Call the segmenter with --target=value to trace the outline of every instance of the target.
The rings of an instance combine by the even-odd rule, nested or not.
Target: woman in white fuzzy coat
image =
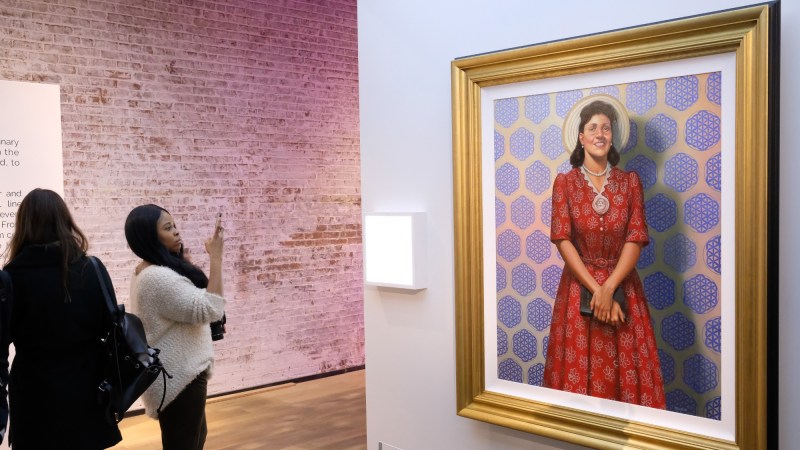
[[[174,220],[168,211],[158,206],[150,204],[136,207],[130,213],[125,224],[125,235],[131,250],[143,261],[136,267],[131,286],[131,305],[134,312],[142,319],[149,344],[161,350],[160,358],[171,378],[167,383],[166,393],[162,406],[163,381],[160,377],[142,396],[147,415],[159,420],[163,450],[203,450],[207,431],[205,409],[208,379],[211,375],[214,357],[210,324],[223,318],[225,304],[221,270],[223,254],[223,230],[218,221],[212,236],[204,244],[210,259],[209,277],[183,257],[183,243]]]

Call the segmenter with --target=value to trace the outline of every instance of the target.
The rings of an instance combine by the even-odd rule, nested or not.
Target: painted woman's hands
[[[597,289],[594,294],[590,305],[593,311],[594,317],[601,322],[613,325],[619,325],[625,322],[625,316],[617,302],[613,300],[613,289],[606,284]]]

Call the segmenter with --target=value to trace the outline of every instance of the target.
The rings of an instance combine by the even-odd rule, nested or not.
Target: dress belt
[[[602,268],[611,267],[617,265],[618,259],[594,258],[589,258],[581,257],[581,259],[586,265],[590,265],[596,267]]]

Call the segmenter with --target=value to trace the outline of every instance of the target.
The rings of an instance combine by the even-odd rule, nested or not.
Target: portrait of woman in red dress
[[[563,129],[565,148],[572,148],[570,159],[572,170],[558,175],[553,184],[551,238],[565,263],[554,304],[543,381],[545,387],[661,409],[666,407],[664,387],[656,342],[644,289],[635,267],[642,248],[649,243],[644,207],[643,186],[636,171],[627,172],[616,167],[620,157],[617,148],[623,148],[628,138],[629,120],[625,107],[615,98],[605,95],[594,95],[579,100],[566,117]],[[581,296],[584,289],[586,297],[591,297],[589,314],[580,313]]]

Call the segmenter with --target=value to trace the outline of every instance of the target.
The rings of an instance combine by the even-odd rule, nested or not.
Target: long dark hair
[[[65,294],[65,301],[70,301],[67,285],[69,264],[77,261],[86,254],[89,245],[86,237],[75,223],[65,202],[56,192],[46,189],[36,188],[30,192],[23,198],[16,215],[15,229],[8,248],[8,261],[12,260],[28,245],[53,243],[60,246],[62,255],[62,284]]]
[[[604,115],[608,118],[612,125],[617,122],[617,116],[613,107],[609,104],[601,100],[597,100],[588,104],[581,110],[579,128],[578,126],[579,134],[584,132],[585,125],[590,121],[592,117],[598,114]],[[579,167],[584,163],[585,155],[585,151],[580,141],[580,136],[578,135],[577,141],[570,157],[570,163],[575,168]],[[611,146],[607,157],[609,163],[613,166],[617,165],[620,159],[620,154],[613,144],[613,137],[612,135]]]
[[[124,229],[127,242],[132,251],[139,257],[152,264],[167,267],[188,278],[197,288],[206,288],[208,284],[208,278],[199,268],[192,264],[184,258],[182,245],[179,253],[172,253],[159,241],[158,236],[157,222],[163,212],[170,213],[165,209],[152,203],[135,207],[129,214],[125,223]]]

